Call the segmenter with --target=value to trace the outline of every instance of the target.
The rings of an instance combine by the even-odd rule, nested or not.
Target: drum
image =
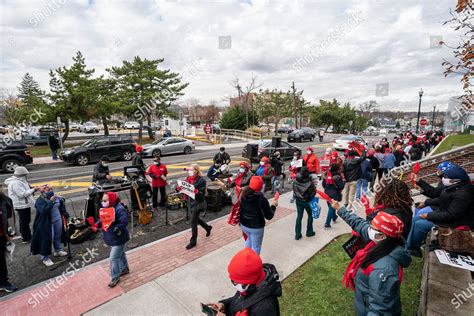
[[[216,185],[211,185],[207,187],[207,194],[206,198],[207,206],[207,210],[211,212],[218,212],[222,210],[222,203],[223,193],[224,193],[221,187]]]

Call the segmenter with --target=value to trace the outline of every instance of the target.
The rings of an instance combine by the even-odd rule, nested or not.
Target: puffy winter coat
[[[295,182],[293,184],[293,190],[295,198],[296,199],[303,202],[309,202],[314,196],[316,192],[316,190],[312,180],[310,176],[309,175],[305,176],[300,173],[296,176]]]
[[[35,200],[33,194],[35,191],[28,183],[25,177],[12,176],[6,179],[4,183],[8,186],[8,195],[12,201],[15,209],[23,209],[31,207],[35,204]]]
[[[421,192],[419,192],[429,198],[435,198],[439,197],[444,188],[445,188],[441,180],[438,184],[437,187],[434,187],[429,184],[422,179],[417,180],[417,185],[421,188]]]
[[[106,176],[110,175],[109,167],[104,167],[101,162],[100,162],[96,164],[94,168],[92,182],[96,182],[99,184],[101,184],[107,180],[106,177]]]
[[[240,210],[240,223],[244,226],[250,228],[263,228],[265,225],[265,220],[271,220],[275,213],[276,207],[270,205],[267,199],[261,192],[256,192],[248,188],[249,191],[244,192],[241,199]]]
[[[334,173],[329,172],[329,174],[326,174],[324,178],[323,177],[322,185],[325,190],[324,192],[327,194],[333,199],[337,201],[341,201],[342,199],[342,195],[341,193],[344,188],[344,181],[342,180],[342,176],[338,173],[332,174]],[[329,181],[330,178],[333,181]]]
[[[344,162],[342,166],[342,172],[347,182],[351,182],[359,180],[362,176],[361,164],[365,159],[365,155],[361,157],[347,158]]]
[[[453,227],[463,226],[465,225],[474,228],[474,186],[469,183],[460,183],[452,186],[445,187],[437,198],[429,199],[425,200],[425,205],[434,208],[433,212],[427,214],[427,219],[438,225]]]
[[[386,256],[381,258],[369,266],[364,273],[360,267],[355,278],[355,300],[354,305],[356,314],[360,316],[365,315],[375,316],[382,315],[401,315],[402,311],[400,296],[400,286],[402,274],[402,268],[408,267],[411,262],[411,258],[405,246],[397,246],[391,253]],[[365,220],[350,212],[344,207],[337,213],[345,222],[367,242],[369,241],[368,231],[369,223]]]
[[[313,153],[309,155],[307,154],[305,155],[303,161],[304,159],[305,164],[308,168],[310,173],[319,173],[320,171],[320,166],[318,157],[316,156],[317,155]]]
[[[278,299],[282,294],[282,290],[277,269],[271,264],[263,264],[263,269],[266,274],[265,279],[256,286],[255,290],[251,291],[247,295],[243,296],[238,292],[232,297],[221,301],[224,305],[224,311],[225,315],[232,316],[247,309],[248,316],[276,316],[280,315],[280,312]]]

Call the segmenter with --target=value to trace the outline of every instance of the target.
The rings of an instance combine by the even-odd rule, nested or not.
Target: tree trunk
[[[143,123],[143,121],[141,120],[139,121],[140,127],[139,125],[138,139],[141,144],[142,139]]]
[[[154,135],[153,131],[151,127],[151,116],[149,113],[147,116],[148,133],[150,140],[150,141],[154,140]]]
[[[62,143],[64,144],[68,137],[69,133],[69,120],[67,120],[63,123],[65,124],[65,128],[64,135],[62,137]]]
[[[104,135],[107,136],[109,135],[109,130],[106,117],[102,117],[102,121],[104,128]]]

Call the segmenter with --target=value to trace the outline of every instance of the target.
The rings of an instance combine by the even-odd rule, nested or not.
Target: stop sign
[[[421,126],[425,126],[427,124],[427,120],[424,118],[420,120],[420,124]]]

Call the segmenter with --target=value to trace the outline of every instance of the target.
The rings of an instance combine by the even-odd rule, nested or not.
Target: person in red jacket
[[[158,205],[163,207],[165,206],[166,196],[166,187],[167,183],[166,181],[168,173],[166,165],[162,164],[160,157],[155,157],[153,160],[153,164],[147,169],[146,175],[150,175],[152,179],[152,190],[153,188],[152,202],[155,212],[158,206]],[[160,203],[158,204],[158,191],[160,191],[161,199]]]
[[[316,174],[320,173],[320,167],[319,160],[312,147],[307,147],[307,152],[303,159],[305,164],[308,168],[310,173],[312,174]]]
[[[322,173],[326,173],[330,169],[330,165],[331,165],[330,161],[332,157],[332,149],[331,147],[327,147],[325,153],[321,158],[320,161],[320,165],[321,171]]]

